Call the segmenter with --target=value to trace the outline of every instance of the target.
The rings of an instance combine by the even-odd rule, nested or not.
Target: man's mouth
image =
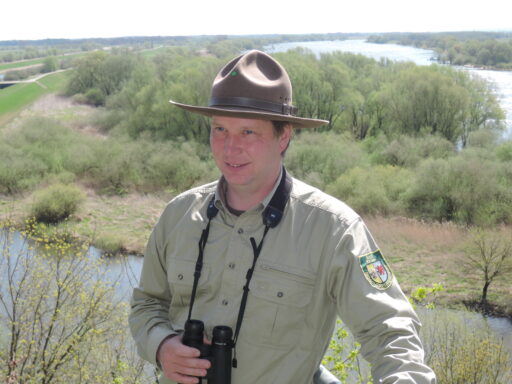
[[[240,164],[230,163],[226,163],[229,167],[238,168],[239,168],[245,165],[246,164]]]

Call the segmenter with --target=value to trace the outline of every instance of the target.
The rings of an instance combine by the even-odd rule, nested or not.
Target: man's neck
[[[247,211],[253,208],[263,201],[267,195],[271,192],[278,180],[280,173],[280,168],[279,168],[269,184],[255,190],[251,188],[242,186],[235,186],[227,185],[226,196],[227,203],[231,209],[238,211]]]

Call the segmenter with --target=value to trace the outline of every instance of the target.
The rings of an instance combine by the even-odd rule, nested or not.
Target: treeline
[[[360,55],[337,53],[323,55],[319,58],[307,50],[299,49],[274,55],[288,70],[294,86],[294,103],[299,107],[299,114],[329,120],[330,124],[321,130],[339,133],[348,132],[357,140],[383,135],[389,139],[405,135],[416,137],[436,135],[462,147],[466,145],[470,133],[481,129],[503,129],[503,112],[487,83],[464,72],[441,66],[416,66],[410,63],[378,62]],[[77,66],[67,89],[68,95],[79,95],[80,99],[98,106],[106,106],[109,116],[106,128],[127,132],[133,139],[143,134],[159,139],[174,139],[181,137],[206,143],[208,139],[208,122],[203,118],[169,106],[169,99],[192,104],[206,104],[214,76],[225,62],[239,51],[239,46],[220,43],[216,46],[225,46],[226,56],[213,55],[211,51],[199,51],[183,48],[169,49],[151,58],[129,53],[110,54],[98,52],[88,55]]]
[[[232,47],[237,46],[244,49],[261,48],[267,44],[297,41],[341,40],[351,38],[362,38],[367,36],[366,34],[352,33],[326,33],[324,34],[300,34],[286,35],[276,34],[248,35],[244,36],[230,35],[175,36],[138,36],[107,38],[61,39],[25,40],[12,40],[0,41],[0,62],[9,62],[61,55],[70,52],[84,52],[102,49],[106,47],[123,48],[129,47],[133,50],[150,49],[163,46],[180,47],[206,47],[217,55],[221,55],[226,52],[218,42],[225,41]]]
[[[460,65],[467,65],[507,70],[512,70],[512,33],[486,32],[448,32],[446,33],[394,33],[370,36],[368,41],[376,43],[388,43],[392,42],[405,45],[434,50],[438,61],[445,64]]]

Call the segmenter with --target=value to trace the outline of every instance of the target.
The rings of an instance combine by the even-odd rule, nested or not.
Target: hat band
[[[297,107],[287,104],[281,104],[265,101],[242,97],[212,97],[209,101],[209,107],[241,107],[261,110],[274,113],[285,115],[295,116],[297,112]]]

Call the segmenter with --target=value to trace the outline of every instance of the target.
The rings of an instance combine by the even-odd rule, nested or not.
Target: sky
[[[29,40],[51,38],[77,38],[143,36],[216,35],[279,34],[353,32],[421,32],[495,30],[512,30],[512,3],[507,0],[349,0],[237,0],[86,0],[5,0],[0,6],[0,40]]]

